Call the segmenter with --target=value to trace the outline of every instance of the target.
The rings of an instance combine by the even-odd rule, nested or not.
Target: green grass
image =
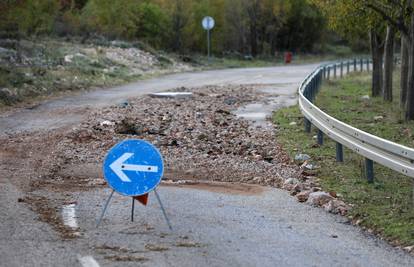
[[[283,54],[274,57],[264,56],[258,57],[252,60],[245,59],[238,57],[233,56],[221,57],[211,57],[209,61],[206,56],[199,55],[195,55],[191,56],[192,62],[195,66],[200,67],[203,69],[210,69],[233,68],[262,67],[278,66],[283,65],[287,65],[284,61]],[[338,58],[349,58],[358,57],[358,55],[352,54],[347,54],[345,55],[333,53],[327,54],[294,54],[292,62],[288,65],[296,65],[305,64],[318,63],[326,61],[338,60]]]
[[[335,159],[335,143],[326,138],[323,146],[319,147],[313,137],[316,133],[315,128],[310,135],[303,131],[303,118],[297,106],[276,111],[273,118],[278,127],[278,140],[292,157],[299,152],[309,154],[314,162],[320,167],[316,172],[323,190],[337,192],[339,196],[353,206],[349,214],[352,219],[359,222],[364,227],[370,229],[396,244],[403,245],[414,245],[414,213],[413,190],[413,179],[395,172],[378,164],[374,164],[375,172],[375,182],[370,185],[364,177],[364,159],[350,150],[345,149],[345,163],[337,163]],[[361,99],[362,96],[370,94],[370,76],[366,74],[356,74],[342,80],[325,83],[316,100],[316,104],[329,114],[360,129],[393,141],[410,146],[414,144],[411,134],[414,130],[414,123],[404,123],[401,119],[401,111],[398,104],[398,94],[395,94],[396,103],[385,103],[379,98],[372,98],[368,100]],[[382,120],[375,121],[374,116],[384,116]],[[293,121],[297,121],[297,126],[288,124]],[[396,77],[396,89],[398,77]]]

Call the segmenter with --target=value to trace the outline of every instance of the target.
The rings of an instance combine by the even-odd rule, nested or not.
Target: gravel
[[[257,100],[266,95],[255,92],[252,86],[208,86],[201,88],[178,88],[173,91],[193,92],[193,98],[187,99],[142,97],[137,99],[130,99],[126,107],[113,106],[93,112],[86,121],[76,128],[70,130],[58,144],[56,161],[70,165],[101,162],[108,149],[121,140],[131,138],[145,139],[158,147],[161,151],[165,159],[166,171],[165,179],[179,180],[184,179],[212,180],[217,181],[255,183],[263,185],[280,186],[286,178],[299,177],[300,169],[291,163],[289,158],[276,141],[275,129],[251,128],[248,121],[236,117],[231,111],[244,104]]]

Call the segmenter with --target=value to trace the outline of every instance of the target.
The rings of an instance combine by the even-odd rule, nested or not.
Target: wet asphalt
[[[39,221],[39,216],[17,200],[24,195],[5,177],[1,177],[0,212],[0,266],[414,266],[414,257],[392,247],[381,240],[349,224],[346,218],[326,213],[321,209],[299,203],[285,191],[267,187],[254,194],[221,193],[207,190],[169,186],[159,186],[159,192],[174,230],[169,230],[154,195],[150,194],[150,204],[146,207],[136,204],[135,221],[131,223],[131,199],[115,194],[100,227],[96,229],[96,221],[110,192],[109,189],[70,193],[74,211],[62,214],[63,207],[56,213],[73,226],[80,237],[63,241],[50,225]],[[133,97],[152,92],[164,91],[175,87],[229,84],[255,84],[270,85],[273,94],[277,89],[287,105],[293,104],[298,84],[316,65],[210,71],[195,73],[176,74],[106,90],[96,90],[80,95],[47,102],[29,110],[22,110],[0,118],[0,134],[62,127],[78,123],[84,116],[82,110],[119,103]],[[238,111],[240,115],[257,121],[264,116],[259,110],[267,109],[262,106],[246,106]],[[51,192],[35,192],[51,199],[58,197]],[[277,101],[269,105],[278,105]]]

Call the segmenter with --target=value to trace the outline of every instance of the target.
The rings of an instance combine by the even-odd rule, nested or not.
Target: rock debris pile
[[[118,106],[114,106],[97,111],[78,128],[73,130],[61,144],[63,161],[72,164],[80,164],[101,161],[109,148],[121,140],[127,138],[136,138],[148,140],[160,149],[165,158],[166,170],[164,179],[172,181],[195,180],[205,180],[250,183],[280,187],[289,191],[291,195],[295,195],[299,201],[322,207],[329,212],[345,214],[349,208],[345,203],[339,200],[332,194],[321,192],[316,176],[311,174],[315,165],[309,164],[310,157],[305,154],[298,155],[293,163],[277,142],[276,128],[255,128],[247,121],[236,117],[232,112],[242,105],[266,99],[266,93],[259,93],[251,86],[208,86],[201,88],[178,88],[173,91],[193,93],[191,98],[155,98],[149,96],[131,100]]]
[[[297,155],[293,162],[277,142],[277,129],[273,127],[252,127],[251,123],[231,113],[241,106],[249,103],[261,101],[267,97],[266,93],[258,93],[253,86],[237,86],[209,86],[198,88],[176,88],[175,92],[192,92],[191,98],[163,98],[147,96],[125,101],[120,105],[116,105],[92,111],[84,122],[75,128],[48,132],[35,138],[28,135],[9,137],[8,147],[15,149],[17,143],[25,154],[27,146],[35,153],[40,153],[33,165],[37,168],[31,177],[31,187],[46,186],[48,190],[70,191],[96,187],[105,184],[101,171],[102,162],[109,149],[121,140],[134,138],[147,140],[159,148],[164,157],[165,165],[164,180],[170,183],[196,182],[202,180],[257,184],[283,188],[300,201],[322,207],[329,212],[345,214],[349,208],[346,204],[339,200],[334,192],[328,193],[322,192],[316,177],[317,166],[310,164],[311,158],[305,154]]]
[[[126,138],[136,138],[148,140],[160,149],[165,159],[166,170],[165,179],[178,180],[188,179],[241,182],[275,186],[281,186],[286,178],[299,177],[299,168],[291,165],[290,160],[277,143],[274,130],[254,129],[250,127],[249,122],[238,118],[230,112],[243,104],[254,101],[259,97],[252,87],[223,86],[221,87],[206,87],[197,89],[179,88],[178,91],[184,91],[193,92],[193,97],[188,99],[162,98],[143,97],[138,99],[130,100],[126,105],[109,107],[95,112],[79,128],[73,129],[59,145],[62,157],[62,161],[68,164],[82,164],[92,162],[101,161],[109,148],[119,141]]]

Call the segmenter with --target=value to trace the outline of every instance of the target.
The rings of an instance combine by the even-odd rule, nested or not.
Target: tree
[[[138,15],[139,13],[139,2],[132,0],[119,0],[115,1],[109,0],[89,0],[85,7],[83,8],[82,13],[83,20],[89,30],[98,32],[109,37],[118,38],[126,38],[131,39],[136,35],[137,25],[139,21]]]
[[[393,96],[392,90],[393,84],[393,74],[394,52],[395,30],[393,26],[389,25],[387,27],[387,31],[385,44],[384,59],[384,70],[382,90],[384,100],[387,101],[392,102]]]
[[[384,23],[381,17],[374,12],[367,10],[363,3],[361,1],[353,0],[309,0],[319,7],[327,18],[329,27],[348,39],[361,38],[361,36],[367,36],[366,28],[368,26],[373,64],[373,70],[371,92],[372,97],[379,96],[383,90],[383,63],[384,41]]]
[[[374,97],[381,95],[383,86],[382,87],[383,77],[383,73],[382,68],[383,64],[384,42],[381,36],[376,29],[372,28],[370,30],[370,37],[371,51],[373,63],[372,86],[371,95]]]
[[[365,7],[375,12],[383,18],[383,20],[396,29],[400,31],[404,42],[406,42],[408,54],[408,76],[406,73],[402,73],[402,79],[405,78],[408,80],[400,82],[403,84],[407,83],[406,88],[402,85],[402,96],[406,96],[405,102],[403,105],[405,108],[405,120],[414,120],[414,23],[413,0],[392,1],[390,0],[363,0],[362,2]],[[401,71],[406,71],[405,66]],[[403,65],[407,63],[406,61]]]
[[[409,65],[408,44],[407,37],[403,35],[401,37],[401,67],[400,88],[400,106],[405,109],[405,104],[407,100],[407,93],[408,79]]]
[[[163,10],[157,5],[149,2],[145,2],[138,5],[137,15],[138,19],[136,26],[136,37],[146,41],[155,47],[160,48],[162,44],[167,37],[165,33],[167,30],[168,24],[168,20],[167,16]]]
[[[9,24],[15,25],[19,32],[26,35],[33,35],[46,34],[50,33],[53,27],[56,16],[57,17],[59,10],[59,3],[55,0],[24,0],[20,1],[5,1],[9,3],[6,7],[8,12],[5,17],[8,21]]]

